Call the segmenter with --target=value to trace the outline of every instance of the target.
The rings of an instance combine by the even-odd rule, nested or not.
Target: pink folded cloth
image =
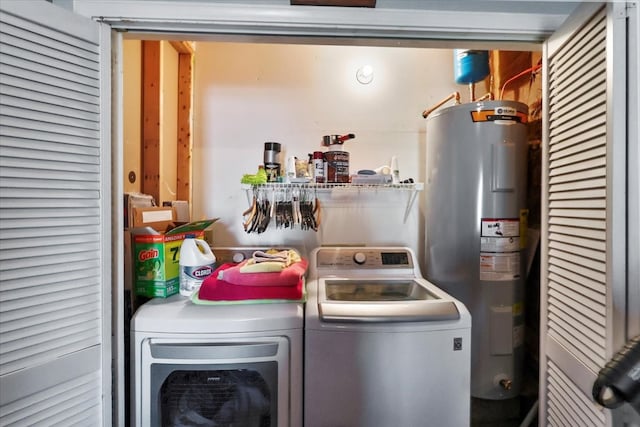
[[[226,282],[217,278],[219,271],[226,271],[238,265],[229,263],[222,265],[212,274],[204,280],[199,290],[198,298],[202,300],[215,301],[257,300],[262,299],[266,300],[275,299],[300,300],[303,296],[303,280],[300,276],[296,285],[274,286],[252,286],[248,285],[240,286]],[[261,274],[275,274],[273,273],[258,273]]]
[[[228,283],[236,285],[253,286],[296,286],[303,277],[306,272],[308,264],[307,260],[302,257],[301,261],[296,262],[285,268],[281,271],[277,272],[243,273],[239,269],[247,262],[245,261],[224,270],[220,273],[215,271],[212,275]]]

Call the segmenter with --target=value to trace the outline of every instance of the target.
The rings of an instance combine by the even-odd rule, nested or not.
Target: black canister
[[[263,160],[268,182],[276,182],[280,175],[281,167],[280,156],[281,148],[281,144],[276,142],[264,142],[264,153]]]

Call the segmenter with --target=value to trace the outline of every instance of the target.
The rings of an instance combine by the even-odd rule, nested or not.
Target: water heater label
[[[489,281],[505,281],[518,279],[520,276],[520,262],[521,258],[520,247],[520,218],[484,218],[481,220],[480,253],[480,280]]]
[[[504,281],[515,280],[520,277],[520,252],[513,253],[505,253],[501,254],[495,253],[480,253],[480,270],[479,279],[482,281]]]
[[[498,253],[513,252],[520,250],[520,237],[508,237],[504,238],[496,237],[481,237],[481,252],[494,252]]]
[[[516,108],[505,106],[499,106],[494,109],[496,114],[501,115],[505,115],[516,116],[518,112]]]
[[[473,122],[492,122],[498,124],[509,124],[520,123],[527,124],[528,118],[526,114],[518,111],[510,107],[502,106],[494,109],[486,110],[471,111],[471,117]]]
[[[481,237],[519,237],[520,233],[520,219],[518,218],[501,219],[489,218],[483,218],[481,221]]]

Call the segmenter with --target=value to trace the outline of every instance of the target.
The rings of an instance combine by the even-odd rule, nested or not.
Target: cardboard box
[[[179,254],[182,241],[188,237],[203,238],[205,229],[209,228],[218,218],[192,222],[173,229],[165,233],[158,232],[149,227],[131,230],[133,237],[134,278],[135,294],[150,297],[168,297],[179,292]]]
[[[167,230],[167,228],[173,224],[176,218],[175,209],[171,206],[167,207],[155,207],[133,208],[133,228],[142,227],[151,227],[160,232]]]
[[[127,229],[133,226],[134,208],[143,208],[156,206],[152,196],[150,195],[139,193],[124,193],[124,228]]]

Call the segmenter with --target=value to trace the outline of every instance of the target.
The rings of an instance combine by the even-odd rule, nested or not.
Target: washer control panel
[[[413,268],[413,259],[412,254],[409,250],[401,248],[372,248],[360,247],[356,248],[342,247],[320,248],[316,255],[317,268],[348,269],[396,269],[400,268],[404,269]]]

